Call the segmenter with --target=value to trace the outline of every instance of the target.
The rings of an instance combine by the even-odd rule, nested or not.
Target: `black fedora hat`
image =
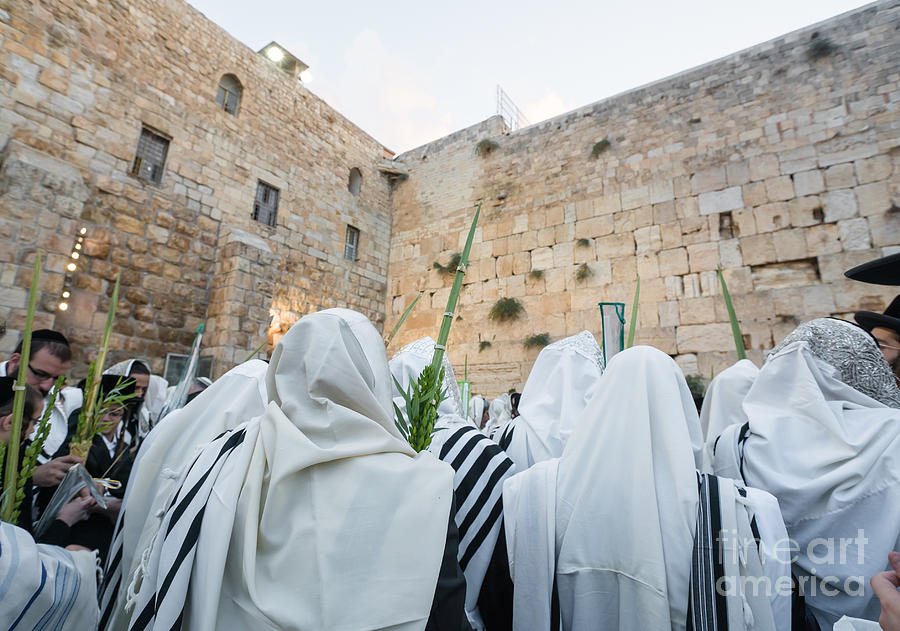
[[[900,253],[896,253],[857,266],[845,272],[845,276],[851,279],[868,283],[884,285],[900,285]]]
[[[858,324],[871,333],[873,328],[880,327],[892,330],[900,334],[900,296],[896,296],[891,303],[883,313],[879,313],[867,311],[860,311],[855,313],[854,318]]]

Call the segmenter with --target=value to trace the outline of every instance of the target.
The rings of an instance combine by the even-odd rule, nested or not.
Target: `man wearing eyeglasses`
[[[857,312],[854,317],[858,324],[867,330],[874,336],[879,347],[896,376],[900,377],[900,296],[897,296],[883,313],[864,311]]]
[[[71,411],[80,407],[82,402],[81,391],[76,388],[65,388],[60,393],[50,417],[50,431],[41,453],[32,480],[38,486],[48,487],[58,485],[72,465],[82,461],[78,458],[70,455],[52,460],[52,455],[62,444],[66,438],[68,429],[67,420]],[[47,398],[58,376],[67,374],[71,364],[72,354],[67,338],[60,333],[47,329],[33,331],[26,375],[26,384],[39,390],[47,402]],[[0,363],[0,376],[17,376],[21,359],[22,342],[21,340],[8,361]]]

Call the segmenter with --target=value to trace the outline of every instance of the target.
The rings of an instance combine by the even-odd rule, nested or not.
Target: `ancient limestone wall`
[[[35,250],[46,253],[38,322],[67,332],[78,346],[78,362],[92,355],[105,319],[114,277],[121,273],[122,284],[112,357],[145,356],[160,370],[166,352],[185,352],[199,323],[208,325],[204,353],[215,356],[215,373],[222,373],[268,338],[272,341],[302,314],[335,305],[359,309],[382,326],[390,229],[390,181],[377,168],[389,152],[297,82],[236,40],[181,0],[103,1],[53,0],[41,3],[9,0],[0,4],[0,230],[0,320],[9,324],[0,351],[9,352],[18,337],[24,320],[25,293]],[[163,179],[157,186],[129,175],[143,124],[171,138]],[[258,179],[281,189],[277,225],[271,228],[251,218]],[[239,77],[244,94],[236,117],[215,104],[219,80],[227,72]],[[347,223],[361,230],[358,261],[342,258]],[[82,227],[87,229],[76,272],[67,274],[70,252]],[[348,174],[354,166],[363,172],[360,196],[348,192]],[[67,278],[72,292],[67,312],[57,310]]]
[[[436,335],[452,278],[433,268],[461,250],[465,229],[479,199],[486,203],[448,350],[458,368],[467,360],[474,390],[493,395],[522,385],[538,350],[522,346],[527,335],[547,332],[553,340],[587,328],[600,335],[598,300],[631,303],[638,274],[641,279],[638,343],[654,344],[676,358],[687,373],[706,376],[735,360],[734,345],[715,273],[722,265],[752,358],[760,363],[766,351],[803,320],[826,315],[849,316],[858,309],[882,310],[897,290],[850,282],[841,273],[854,265],[897,250],[900,243],[900,130],[900,1],[871,5],[686,72],[512,133],[507,133],[496,118],[399,156],[411,174],[394,189],[387,327],[392,325],[419,290],[425,296],[394,342],[395,348],[422,335]],[[519,298],[527,314],[514,323],[496,324],[487,315],[499,297]],[[480,155],[475,148],[484,139],[498,144]]]

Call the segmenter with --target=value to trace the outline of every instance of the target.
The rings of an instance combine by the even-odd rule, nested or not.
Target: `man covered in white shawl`
[[[102,613],[100,628],[108,631],[128,629],[129,615],[125,613],[128,601],[135,597],[133,583],[139,584],[143,570],[142,561],[146,563],[166,510],[170,506],[184,475],[202,447],[224,432],[262,414],[268,400],[265,383],[268,363],[254,359],[231,369],[184,407],[175,411],[154,427],[142,444],[134,464],[108,559],[101,598]]]
[[[439,406],[436,428],[429,451],[454,468],[455,522],[459,530],[458,560],[466,582],[465,610],[468,620],[476,630],[496,628],[495,619],[509,619],[511,585],[506,567],[505,542],[496,547],[502,531],[502,484],[514,471],[514,465],[497,444],[480,432],[474,423],[462,417],[460,393],[451,364],[445,354],[443,362],[444,376],[442,387],[445,397]],[[390,361],[390,369],[395,381],[393,403],[406,415],[405,402],[397,388],[397,384],[405,390],[416,380],[433,357],[435,342],[431,337],[424,337],[403,347]]]
[[[770,598],[766,595],[744,590],[741,576],[760,577],[764,573],[751,524],[748,490],[727,480],[697,474],[702,462],[702,439],[697,412],[683,375],[673,360],[654,348],[635,347],[614,356],[591,399],[584,418],[575,428],[561,458],[544,461],[505,482],[506,533],[514,586],[514,629],[551,629],[557,621],[567,631],[607,628],[627,631],[701,629],[776,629]],[[779,629],[789,630],[789,612]],[[783,565],[772,573],[786,573]]]
[[[165,403],[166,391],[168,385],[164,378],[152,374],[149,364],[143,360],[131,359],[116,364],[105,370],[104,374],[115,375],[132,378],[135,382],[135,390],[136,396],[129,403],[129,408],[133,410],[134,424],[134,434],[138,440],[143,439],[159,419],[159,415]]]
[[[489,409],[489,420],[482,430],[485,435],[492,438],[496,435],[500,435],[512,419],[511,414],[512,410],[509,394],[504,394],[492,400]]]
[[[518,408],[519,416],[508,424],[499,441],[500,445],[515,463],[518,471],[523,471],[537,462],[559,457],[570,435],[585,413],[589,393],[601,377],[604,367],[603,353],[590,331],[582,332],[555,342],[542,349],[527,379]]]
[[[700,421],[706,446],[704,456],[704,471],[712,472],[712,455],[715,444],[722,432],[731,425],[743,425],[747,421],[742,402],[760,371],[751,360],[743,359],[716,375],[710,383],[705,394],[700,415]]]
[[[227,432],[207,445],[187,472],[152,547],[130,622],[130,629],[327,629],[337,631],[355,629],[423,630],[428,622],[442,559],[452,496],[452,470],[428,453],[416,454],[398,433],[391,412],[391,383],[382,338],[364,316],[348,310],[333,309],[305,316],[288,331],[275,348],[266,378],[269,402],[262,415]]]
[[[772,351],[743,402],[749,421],[743,428],[732,427],[722,435],[714,455],[715,470],[740,471],[747,483],[767,490],[778,498],[792,542],[793,567],[807,604],[823,629],[829,629],[841,615],[877,620],[880,605],[868,586],[869,578],[887,568],[888,552],[900,548],[900,392],[888,365],[871,335],[852,323],[834,319],[818,319],[801,325]]]

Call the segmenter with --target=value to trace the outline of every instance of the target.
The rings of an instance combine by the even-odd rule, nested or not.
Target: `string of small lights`
[[[58,304],[59,311],[67,311],[69,307],[68,299],[70,299],[73,282],[73,275],[78,269],[78,265],[77,261],[81,258],[84,240],[87,230],[85,227],[81,227],[77,236],[70,255],[72,260],[66,266],[67,273],[65,275],[62,293],[61,300]]]

